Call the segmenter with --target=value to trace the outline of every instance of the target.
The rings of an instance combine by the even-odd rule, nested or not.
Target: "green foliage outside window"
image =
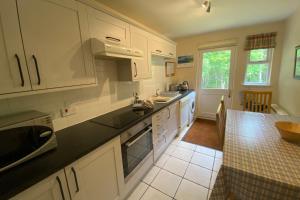
[[[230,61],[231,57],[231,51],[229,50],[223,50],[221,51],[215,51],[203,53],[202,70],[202,81],[201,85],[202,89],[227,89],[229,86]]]

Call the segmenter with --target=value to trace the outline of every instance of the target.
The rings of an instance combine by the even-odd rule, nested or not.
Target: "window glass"
[[[230,61],[231,63],[231,50],[222,50],[220,51],[215,51],[207,52],[203,53],[202,68],[202,77],[201,88],[204,89],[228,89],[229,87]]]
[[[269,85],[270,83],[270,75],[272,59],[272,53],[273,49],[259,49],[255,50],[250,50],[248,56],[246,69],[244,83],[246,85]]]

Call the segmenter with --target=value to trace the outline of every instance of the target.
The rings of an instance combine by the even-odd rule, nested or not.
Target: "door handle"
[[[34,61],[36,69],[37,76],[38,80],[38,85],[42,84],[41,83],[41,79],[40,76],[38,63],[36,58],[35,55],[32,55],[32,57]]]
[[[74,176],[76,187],[76,193],[80,192],[79,191],[79,186],[76,172],[73,166],[71,169],[71,170]]]
[[[56,178],[56,179],[59,185],[60,192],[63,200],[65,200],[64,192],[63,189],[61,181],[58,175]]]
[[[15,56],[16,60],[17,58],[18,67],[20,75],[21,81],[21,86],[24,87],[25,81],[24,83],[24,78],[21,66],[21,63],[18,55],[16,53]]]
[[[134,63],[135,73],[134,77],[137,77],[137,73],[138,75],[137,70],[137,65],[135,61]]]
[[[168,119],[170,119],[170,108],[168,107],[167,106],[168,112],[169,116],[168,114]]]
[[[231,98],[231,89],[229,89],[228,92],[228,98]]]

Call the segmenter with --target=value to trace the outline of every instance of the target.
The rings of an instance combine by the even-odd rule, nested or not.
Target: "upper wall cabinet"
[[[88,28],[87,13],[84,6],[78,3],[74,0],[17,0],[20,23],[29,73],[33,90],[55,88],[88,84],[92,84],[96,82],[93,62],[90,50],[90,45],[88,39]]]
[[[17,10],[15,1],[9,0],[1,0],[0,3],[0,94],[12,93],[17,92],[27,91],[31,90],[31,87],[27,69],[26,64],[21,37]]]
[[[109,15],[95,9],[89,7],[88,10],[88,18],[91,35],[92,38],[96,38],[104,42],[106,42],[128,47],[130,46],[130,37],[129,24],[113,17]]]
[[[151,78],[152,74],[150,59],[151,59],[150,55],[148,51],[148,40],[149,34],[146,32],[133,26],[130,26],[131,40],[131,48],[136,49],[143,51],[144,57],[143,55],[143,59],[135,59],[134,61],[136,64],[135,69],[132,69],[137,73],[134,73],[138,76],[135,78],[140,79],[142,79]]]
[[[162,57],[171,58],[175,58],[176,56],[176,45],[174,44],[161,39],[155,36],[152,36],[150,42],[150,50],[153,55],[162,56]]]

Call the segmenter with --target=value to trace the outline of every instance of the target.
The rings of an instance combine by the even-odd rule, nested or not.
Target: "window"
[[[228,89],[229,87],[229,79],[231,60],[231,50],[222,50],[218,51],[212,51],[203,53],[202,68],[202,75],[201,88],[204,89]]]
[[[248,51],[247,63],[245,76],[244,83],[246,85],[269,85],[270,83],[270,78],[272,61],[273,53],[273,48],[268,48],[270,49],[257,49]]]

